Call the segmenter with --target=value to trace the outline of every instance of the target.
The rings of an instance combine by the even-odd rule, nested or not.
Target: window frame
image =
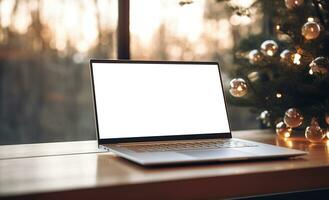
[[[117,36],[117,58],[120,59],[130,59],[130,12],[130,0],[118,0],[118,15]]]

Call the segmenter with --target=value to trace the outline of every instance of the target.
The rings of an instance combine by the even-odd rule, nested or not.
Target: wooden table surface
[[[100,198],[121,199],[211,199],[249,196],[324,188],[329,188],[329,140],[319,144],[311,144],[301,137],[284,140],[279,139],[270,131],[252,130],[250,131],[241,131],[232,133],[234,137],[242,138],[297,149],[308,151],[308,155],[294,158],[277,160],[219,163],[145,168],[115,156],[111,153],[97,152],[95,141],[80,142],[66,143],[53,143],[33,145],[0,146],[0,198],[14,198],[61,199],[59,198],[82,199]]]

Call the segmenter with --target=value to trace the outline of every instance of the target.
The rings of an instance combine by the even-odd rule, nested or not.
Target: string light
[[[293,63],[297,65],[300,65],[301,63],[300,58],[301,60],[301,55],[297,53],[295,53],[293,57]]]
[[[278,98],[282,98],[282,94],[281,93],[277,93],[276,96]]]
[[[287,147],[292,148],[293,146],[293,141],[290,140],[292,139],[288,138],[290,137],[290,133],[287,134],[289,134],[289,137],[286,137],[283,139],[284,142]]]
[[[279,32],[280,28],[280,25],[276,25],[275,29],[276,27],[276,31],[277,29]]]
[[[285,138],[289,138],[291,134],[289,133],[291,132],[285,132],[284,135]]]
[[[307,20],[309,22],[314,22],[316,20],[312,17],[308,17]]]

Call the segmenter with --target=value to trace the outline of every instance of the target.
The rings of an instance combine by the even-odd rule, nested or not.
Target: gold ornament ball
[[[329,71],[329,60],[327,58],[323,57],[318,57],[312,61],[309,65],[310,69],[312,72],[312,74],[327,74]]]
[[[326,132],[326,136],[328,140],[329,138],[329,127]]]
[[[284,138],[288,138],[290,137],[292,132],[292,128],[288,127],[285,123],[281,121],[282,122],[277,123],[276,126],[276,132],[279,137]]]
[[[264,60],[264,56],[259,50],[255,49],[251,51],[250,51],[248,55],[249,61],[252,64],[258,64]]]
[[[230,87],[229,91],[232,96],[237,97],[241,97],[245,95],[246,95],[247,91],[247,85],[244,79],[240,78],[235,78],[230,81]]]
[[[290,108],[285,112],[284,121],[285,124],[290,127],[295,128],[299,126],[303,123],[304,118],[300,111],[298,109],[294,108]]]
[[[268,40],[264,41],[261,45],[261,51],[264,55],[269,56],[274,56],[278,49],[278,44],[273,40]]]
[[[325,135],[324,131],[322,130],[317,121],[315,118],[312,118],[311,124],[305,130],[305,137],[311,142],[320,142],[324,139]]]
[[[316,22],[310,21],[312,22],[306,22],[303,26],[301,31],[303,36],[306,40],[312,40],[318,38],[318,37],[320,34],[321,29],[320,25]]]
[[[291,51],[287,49],[283,50],[280,54],[280,58],[281,62],[285,63],[286,64],[291,64],[293,63],[293,59],[294,53]]]
[[[285,0],[285,4],[288,9],[292,9],[296,8],[300,6],[304,3],[304,0]]]

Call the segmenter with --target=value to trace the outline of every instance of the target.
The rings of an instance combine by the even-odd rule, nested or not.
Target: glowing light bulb
[[[278,98],[282,98],[282,94],[281,93],[277,93],[276,96]]]
[[[316,20],[312,17],[308,17],[307,20],[309,22],[314,22]]]
[[[289,138],[290,137],[290,133],[289,132],[285,132],[284,135],[285,138]]]
[[[312,69],[310,69],[309,72],[310,75],[314,75],[312,74],[314,73]]]
[[[276,30],[280,30],[280,25],[276,25],[275,29],[276,27]]]
[[[293,63],[297,65],[300,65],[301,63],[300,58],[301,60],[301,55],[297,53],[295,53],[293,57]]]

